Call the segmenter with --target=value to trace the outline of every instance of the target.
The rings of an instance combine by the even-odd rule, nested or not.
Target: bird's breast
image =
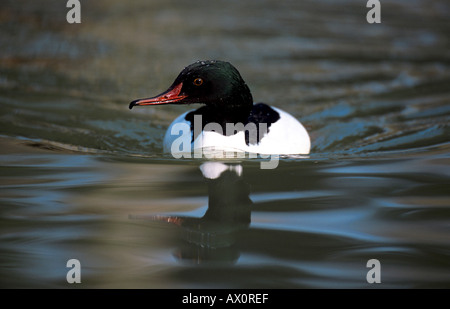
[[[191,122],[186,120],[185,117],[189,112],[184,113],[175,119],[169,127],[165,135],[164,142],[164,151],[174,154],[181,153],[192,152],[199,149],[208,149],[209,151],[240,152],[244,152],[264,154],[309,154],[311,145],[308,133],[301,123],[291,115],[282,110],[277,108],[273,108],[280,116],[278,120],[270,124],[270,128],[264,128],[264,123],[256,124],[259,128],[259,132],[266,132],[257,140],[256,136],[251,136],[257,133],[254,126],[248,124],[244,126],[244,130],[237,130],[237,133],[227,135],[218,124],[215,130],[203,130],[203,128],[195,128]],[[214,124],[207,124],[208,129],[214,129]],[[246,133],[250,142],[246,144]],[[229,124],[231,128],[237,124]]]

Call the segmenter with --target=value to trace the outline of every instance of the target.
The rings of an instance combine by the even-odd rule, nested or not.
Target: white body
[[[245,152],[263,154],[267,155],[274,154],[281,154],[285,155],[296,154],[309,154],[311,145],[308,133],[301,123],[291,115],[277,108],[271,107],[279,113],[280,118],[275,122],[270,125],[268,133],[264,135],[258,144],[253,144],[247,145],[245,141],[245,134],[243,130],[236,134],[229,136],[210,131],[202,132],[190,146],[190,151],[199,148],[205,149],[205,148],[224,151]],[[164,152],[174,152],[172,145],[179,138],[181,134],[179,129],[183,127],[189,127],[189,131],[182,132],[188,134],[191,140],[190,122],[186,121],[185,116],[191,111],[188,111],[175,119],[169,127],[164,138]]]

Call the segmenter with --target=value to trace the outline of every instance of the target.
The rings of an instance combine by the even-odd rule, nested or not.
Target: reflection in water
[[[261,171],[257,162],[242,161],[241,165],[208,163],[201,166],[202,177],[196,164],[156,164],[149,160],[131,160],[113,157],[45,153],[22,155],[11,153],[0,155],[3,164],[0,223],[0,287],[68,287],[65,277],[67,259],[78,258],[82,264],[82,287],[115,288],[191,288],[204,287],[233,288],[366,287],[367,261],[376,257],[382,264],[382,288],[427,287],[449,287],[448,234],[449,201],[448,194],[449,147],[445,147],[425,156],[411,155],[407,158],[387,158],[383,160],[305,161],[281,161],[278,169]],[[16,144],[3,144],[2,151],[25,151]],[[142,220],[129,220],[134,217]]]
[[[207,162],[200,166],[203,176],[206,180],[208,188],[208,208],[204,215],[200,218],[181,216],[154,216],[153,219],[177,225],[181,230],[181,234],[185,242],[177,251],[175,255],[178,259],[192,261],[196,263],[213,262],[234,262],[239,258],[239,253],[234,247],[236,233],[241,230],[249,228],[251,218],[251,205],[253,204],[249,196],[250,193],[249,186],[242,178],[242,166],[234,164],[227,164],[219,162]]]
[[[236,233],[240,230],[248,228],[250,221],[251,206],[252,202],[249,197],[249,188],[242,178],[242,167],[239,165],[234,165],[228,166],[222,163],[216,162],[207,162],[201,166],[202,172],[207,181],[208,191],[208,209],[202,218],[177,218],[181,220],[180,225],[183,229],[182,234],[187,243],[187,245],[179,249],[175,256],[184,260],[190,260],[200,263],[207,261],[219,261],[223,262],[228,261],[232,262],[238,259],[239,254],[234,247]]]

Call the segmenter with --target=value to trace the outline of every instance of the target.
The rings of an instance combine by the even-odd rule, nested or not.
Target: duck
[[[300,121],[284,110],[261,102],[255,104],[249,88],[239,72],[230,62],[218,60],[203,60],[189,65],[182,70],[167,90],[153,97],[137,99],[129,103],[129,109],[139,106],[147,106],[173,104],[183,105],[200,104],[199,108],[186,111],[175,119],[169,126],[165,134],[163,142],[164,152],[172,152],[180,147],[174,147],[182,131],[185,139],[189,141],[189,152],[198,149],[210,149],[266,155],[306,155],[310,153],[311,141],[307,131]]]

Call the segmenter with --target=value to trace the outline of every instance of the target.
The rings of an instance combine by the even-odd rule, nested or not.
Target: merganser
[[[184,125],[188,128],[188,132],[191,144],[191,151],[198,147],[205,148],[213,147],[217,150],[245,152],[269,155],[270,154],[310,154],[310,138],[306,129],[296,118],[281,109],[262,103],[253,104],[253,98],[249,88],[236,68],[229,62],[214,60],[198,61],[184,68],[169,88],[164,92],[154,97],[134,100],[129,104],[130,110],[135,106],[173,104],[184,104],[199,103],[204,105],[196,110],[187,111],[175,119],[169,127],[164,138],[164,152],[170,152],[174,142],[179,136],[174,133],[175,126]]]

